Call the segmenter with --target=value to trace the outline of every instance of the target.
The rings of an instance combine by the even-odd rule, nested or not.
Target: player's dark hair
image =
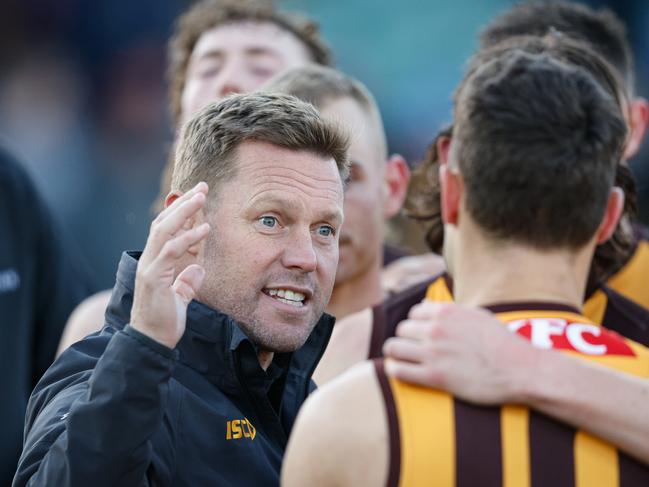
[[[555,35],[542,38],[526,37],[509,40],[474,56],[464,81],[458,90],[457,99],[468,83],[479,74],[486,104],[465,109],[464,117],[473,123],[481,116],[485,127],[473,128],[465,143],[473,145],[474,153],[465,154],[464,161],[478,159],[469,175],[477,200],[471,205],[479,219],[485,211],[485,224],[492,234],[506,238],[516,238],[536,246],[576,245],[591,237],[601,218],[613,177],[625,179],[622,171],[614,165],[610,167],[610,177],[594,177],[594,169],[606,174],[605,164],[619,161],[626,131],[619,106],[624,96],[619,80],[607,63],[581,43]],[[443,242],[443,228],[441,218],[436,146],[432,143],[426,159],[416,172],[407,204],[408,214],[428,224],[426,239],[432,250],[439,251]],[[577,191],[561,197],[561,185],[570,184],[569,179],[557,178],[557,171],[565,171],[581,182]],[[558,201],[572,210],[544,207],[547,199],[538,197],[547,190],[550,195],[558,191]],[[504,61],[514,57],[526,67],[514,76],[513,67]],[[596,193],[598,189],[602,192],[592,199],[588,211],[586,200],[577,202],[578,195]],[[511,83],[518,98],[511,98],[501,90],[504,82]],[[563,107],[562,95],[571,90],[575,96]],[[537,182],[529,198],[521,196],[520,192]],[[512,80],[497,75],[497,70],[506,68]],[[450,126],[439,135],[457,137]],[[541,228],[548,225],[554,229],[550,234]],[[525,203],[513,203],[515,194]],[[519,170],[507,172],[516,163]],[[545,166],[538,166],[538,161],[547,161]],[[543,220],[539,226],[533,217]],[[490,162],[486,165],[479,164],[481,160]],[[495,185],[498,191],[484,184]]]
[[[555,1],[531,1],[517,4],[491,21],[480,34],[480,49],[489,48],[512,36],[527,35],[544,36],[553,30],[586,43],[613,66],[625,81],[628,89],[632,91],[634,80],[634,66],[633,53],[627,38],[625,25],[610,9],[595,9],[577,2]]]
[[[519,50],[506,50],[484,62],[480,53],[455,94],[453,151],[452,162],[456,161],[466,188],[465,202],[467,211],[475,222],[492,238],[517,242],[544,249],[559,248],[579,248],[592,239],[603,217],[614,178],[616,166],[620,161],[627,131],[618,100],[603,88],[585,68],[560,60],[548,53],[532,53]]]
[[[552,34],[543,38],[531,37],[521,37],[509,39],[490,49],[483,50],[472,58],[467,78],[483,64],[518,53],[545,54],[568,65],[572,65],[590,74],[618,105],[622,103],[625,95],[619,79],[612,68],[599,56],[581,43],[557,34]],[[431,145],[424,160],[414,173],[406,205],[407,214],[425,224],[427,245],[435,252],[440,252],[443,242],[443,225],[440,206],[438,172],[438,157],[436,147],[437,138]],[[598,257],[595,264],[598,276],[609,271],[619,264],[620,259],[627,255],[632,243],[625,232],[619,231],[609,243],[598,247]],[[621,186],[627,194],[624,211],[628,214],[635,214],[637,207],[635,201],[635,186],[629,170],[624,166],[618,165],[615,176],[615,184]],[[452,135],[454,127],[447,127],[437,137]],[[536,96],[531,92],[530,97]]]

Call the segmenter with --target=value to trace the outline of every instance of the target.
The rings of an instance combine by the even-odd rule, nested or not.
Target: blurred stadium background
[[[151,204],[157,194],[160,175],[171,139],[164,77],[166,45],[175,17],[192,2],[183,0],[4,0],[0,25],[0,140],[21,155],[55,212],[79,244],[81,253],[95,271],[98,286],[111,287],[120,250],[142,248],[148,230]],[[411,163],[416,162],[439,127],[450,119],[450,95],[463,70],[465,60],[475,49],[477,33],[487,21],[514,2],[503,0],[292,0],[278,3],[285,8],[302,11],[317,20],[335,53],[338,67],[364,81],[377,97],[385,120],[391,151],[403,153]],[[608,1],[583,2],[612,8],[627,24],[635,52],[639,93],[649,98],[649,1]],[[642,153],[632,162],[641,190],[641,218],[649,223],[649,143],[645,143]]]

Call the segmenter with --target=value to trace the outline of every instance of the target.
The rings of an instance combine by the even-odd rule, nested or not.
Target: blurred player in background
[[[66,321],[74,307],[95,290],[90,281],[90,273],[71,244],[66,239],[21,164],[0,146],[0,259],[0,366],[4,372],[1,383],[2,397],[0,404],[0,428],[2,435],[0,442],[0,485],[10,485],[21,450],[25,409],[30,392],[53,361],[57,345]]]
[[[384,254],[385,220],[395,215],[402,207],[409,179],[409,169],[403,157],[396,155],[388,156],[386,139],[380,112],[372,94],[357,80],[333,69],[319,66],[308,66],[289,71],[264,86],[264,90],[288,93],[313,104],[325,118],[329,118],[348,128],[351,135],[351,144],[349,152],[351,164],[350,177],[345,190],[345,220],[340,238],[340,253],[335,287],[326,311],[337,317],[343,317],[380,302],[384,298],[380,280]]]

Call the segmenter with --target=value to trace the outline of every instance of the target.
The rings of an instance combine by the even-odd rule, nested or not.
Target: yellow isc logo
[[[226,440],[234,440],[242,438],[242,437],[247,438],[254,440],[256,434],[256,430],[249,420],[245,418],[241,420],[235,420],[227,421]]]

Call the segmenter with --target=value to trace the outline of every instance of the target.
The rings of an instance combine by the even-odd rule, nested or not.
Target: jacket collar
[[[246,377],[246,382],[263,382],[266,375],[258,364],[256,347],[231,317],[197,301],[191,301],[187,311],[187,324],[185,334],[177,346],[180,362],[199,372],[211,381],[224,388],[237,387],[239,374],[243,373]],[[331,315],[323,314],[305,344],[299,349],[291,354],[277,354],[273,362],[280,365],[284,369],[305,379],[309,379],[321,357],[329,340],[335,320]],[[116,277],[116,281],[106,313],[106,324],[118,330],[122,329],[130,320],[137,262],[142,252],[124,252],[120,261]]]

